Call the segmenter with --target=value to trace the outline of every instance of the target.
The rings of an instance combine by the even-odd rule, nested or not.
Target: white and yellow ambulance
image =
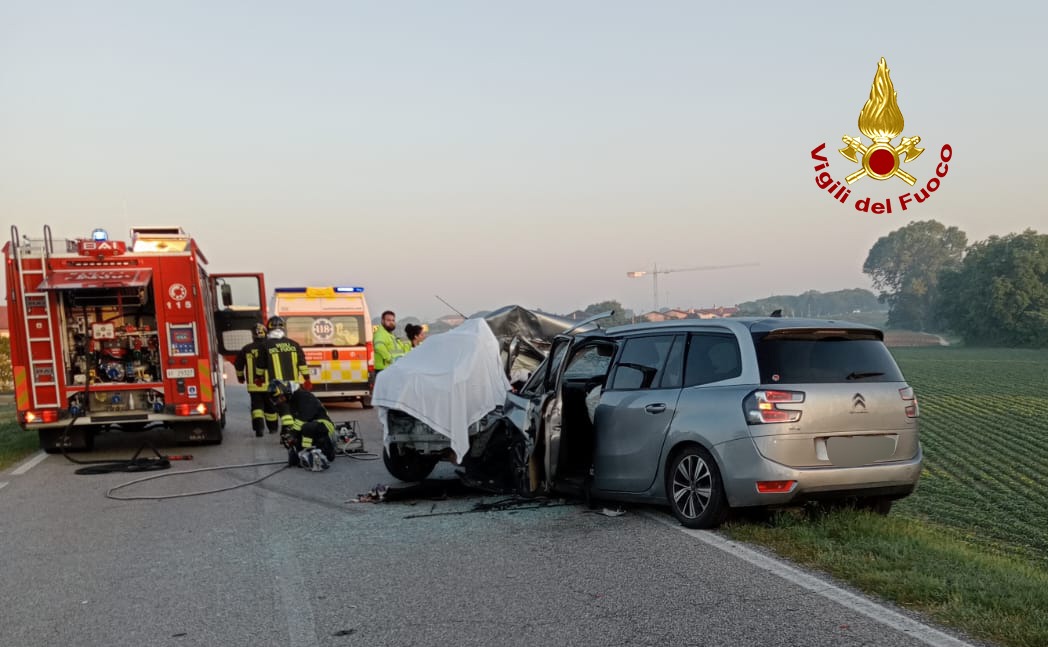
[[[370,407],[375,374],[374,365],[373,330],[363,287],[324,286],[320,287],[288,287],[275,289],[272,314],[285,318],[288,336],[298,342],[303,348],[309,368],[313,394],[322,399],[359,400],[365,408]]]

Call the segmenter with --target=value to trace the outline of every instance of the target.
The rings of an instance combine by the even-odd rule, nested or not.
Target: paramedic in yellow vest
[[[308,391],[312,389],[308,367],[303,350],[299,343],[287,336],[286,323],[282,317],[274,316],[268,320],[267,357],[266,365],[269,380],[277,380],[285,382],[295,382],[300,384]],[[276,408],[280,418],[281,426],[286,429],[292,427],[294,420],[289,409],[285,406]]]
[[[375,330],[373,338],[375,369],[377,373],[389,367],[394,360],[405,354],[405,350],[400,341],[395,337],[396,321],[395,313],[387,310],[382,313],[381,324]]]
[[[257,323],[253,331],[254,341],[243,347],[236,356],[234,366],[238,382],[246,385],[250,400],[252,426],[257,437],[263,436],[266,428],[272,433],[277,432],[278,424],[276,410],[267,394],[269,382],[268,371],[265,367],[267,355],[267,328],[263,323]]]

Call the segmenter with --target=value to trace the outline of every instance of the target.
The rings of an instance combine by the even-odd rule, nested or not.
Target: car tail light
[[[919,408],[917,400],[912,387],[909,386],[898,390],[902,400],[908,403],[905,408],[906,417],[915,418],[919,417]]]
[[[58,410],[52,409],[48,409],[38,413],[33,411],[26,411],[24,415],[24,420],[27,424],[36,422],[47,423],[52,423],[57,421],[59,416]]]
[[[802,392],[774,390],[758,390],[749,394],[742,404],[748,424],[767,424],[797,422],[801,417],[802,411],[779,406],[785,403],[794,404],[803,403],[806,395]]]
[[[759,493],[786,493],[791,491],[796,483],[796,480],[786,480],[782,481],[757,481],[756,486]]]
[[[367,363],[369,370],[374,370],[374,361],[373,342],[366,342]]]
[[[187,416],[193,413],[192,409],[192,405],[188,404],[177,404],[174,409],[176,415],[183,416]]]

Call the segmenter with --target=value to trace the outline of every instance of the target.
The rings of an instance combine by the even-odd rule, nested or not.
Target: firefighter
[[[289,410],[293,420],[292,425],[281,433],[281,441],[288,450],[288,465],[299,465],[302,456],[310,454],[312,449],[319,449],[328,462],[334,460],[336,435],[335,427],[322,403],[317,397],[294,382],[274,380],[269,383],[268,393],[275,406]]]
[[[254,340],[242,348],[235,358],[234,365],[238,382],[246,385],[250,399],[252,427],[257,437],[263,436],[267,427],[270,433],[278,431],[278,419],[276,411],[267,395],[269,381],[266,367],[267,349],[267,327],[260,321],[253,330]]]
[[[297,342],[287,336],[285,319],[274,315],[267,321],[268,331],[265,366],[268,372],[257,376],[265,380],[266,388],[272,379],[300,384],[309,391],[312,387],[303,349]],[[290,428],[293,423],[292,417],[286,406],[275,408],[283,428]]]

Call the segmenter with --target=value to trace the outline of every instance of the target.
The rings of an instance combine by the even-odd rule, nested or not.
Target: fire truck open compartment
[[[44,450],[90,449],[96,432],[142,430],[155,423],[171,430],[180,442],[220,443],[226,419],[225,383],[220,379],[223,359],[231,359],[250,338],[253,325],[264,320],[264,284],[262,274],[209,274],[206,260],[194,240],[178,227],[131,228],[130,243],[109,239],[105,230],[94,230],[89,238],[53,239],[47,225],[41,240],[20,235],[13,225],[11,242],[4,246],[12,336],[12,364],[19,425],[38,432]]]
[[[141,287],[117,287],[58,291],[60,307],[63,313],[61,320],[66,322],[65,339],[65,370],[69,384],[80,385],[88,382],[110,384],[118,383],[137,384],[154,383],[159,380],[160,361],[157,322],[154,301],[151,297],[151,286]]]

